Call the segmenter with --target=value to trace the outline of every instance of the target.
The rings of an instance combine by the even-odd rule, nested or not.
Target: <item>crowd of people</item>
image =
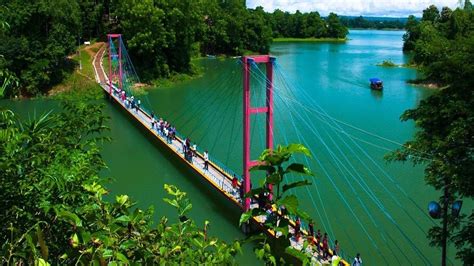
[[[160,117],[158,120],[154,113],[155,112],[151,112],[151,129],[156,131],[165,139],[168,144],[171,144],[173,140],[178,140],[176,137],[176,128],[164,119]],[[124,90],[115,91],[117,95],[127,108],[134,110],[136,112],[140,111],[141,102],[139,99],[135,99],[134,95],[128,96]],[[194,159],[197,155],[197,144],[191,144],[189,137],[181,141],[182,145],[182,151],[185,159],[190,163],[194,163]],[[203,161],[204,159],[203,169],[208,172],[209,168],[209,155],[207,149],[203,154]]]

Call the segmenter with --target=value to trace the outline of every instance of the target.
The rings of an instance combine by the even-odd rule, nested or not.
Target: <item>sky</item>
[[[406,17],[412,14],[416,16],[421,16],[423,10],[432,4],[436,5],[440,10],[444,5],[455,9],[458,5],[459,0],[247,0],[247,7],[252,8],[259,6],[264,7],[265,11],[271,12],[276,9],[280,9],[284,11],[294,12],[299,9],[302,12],[318,11],[321,15],[326,16],[331,12],[335,12],[339,15],[360,16],[358,15],[367,16],[400,17]]]

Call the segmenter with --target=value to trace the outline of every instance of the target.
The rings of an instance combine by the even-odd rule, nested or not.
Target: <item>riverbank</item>
[[[344,43],[349,39],[345,38],[273,38],[273,42],[317,42],[327,42],[340,43]]]
[[[414,79],[416,80],[409,80],[408,79],[407,84],[417,87],[419,87],[429,89],[434,89],[439,90],[449,87],[439,83],[431,81],[419,79]]]

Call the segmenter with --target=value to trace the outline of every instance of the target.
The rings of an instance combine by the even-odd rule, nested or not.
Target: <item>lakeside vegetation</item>
[[[377,66],[386,67],[399,67],[399,65],[398,65],[392,61],[390,60],[385,60],[381,63],[377,64]]]
[[[431,245],[442,247],[444,238],[456,246],[456,256],[466,265],[470,265],[474,260],[474,212],[467,210],[468,214],[458,216],[449,210],[456,200],[471,201],[474,197],[474,129],[473,125],[474,119],[474,29],[474,8],[470,1],[466,0],[462,8],[453,10],[444,6],[441,11],[433,5],[424,10],[421,22],[411,15],[408,20],[404,37],[404,50],[413,54],[413,63],[417,65],[425,77],[415,82],[425,84],[437,84],[443,88],[420,102],[417,108],[405,111],[401,117],[402,121],[413,120],[419,128],[413,140],[406,142],[404,146],[388,156],[389,160],[408,161],[425,166],[425,182],[440,192],[439,203],[441,207],[440,222],[429,230],[428,236]]]
[[[209,222],[199,225],[187,217],[192,205],[185,193],[173,186],[165,185],[168,196],[162,200],[176,208],[176,222],[172,224],[167,217],[162,217],[157,223],[153,222],[153,208],[144,209],[136,208],[136,203],[126,195],[118,195],[113,199],[105,201],[108,180],[98,176],[106,166],[100,154],[101,143],[109,140],[104,122],[108,119],[102,114],[102,105],[68,101],[59,114],[50,113],[27,120],[17,117],[12,111],[0,110],[0,198],[2,205],[0,216],[3,225],[0,229],[0,262],[4,265],[89,265],[160,264],[173,262],[179,264],[233,264],[235,255],[241,251],[240,242],[227,243],[208,235]]]
[[[54,86],[68,81],[78,65],[71,58],[83,41],[93,39],[104,40],[107,32],[122,33],[132,61],[140,63],[135,66],[142,81],[148,83],[169,79],[173,80],[198,74],[192,63],[192,58],[202,55],[225,55],[232,56],[259,53],[268,53],[273,37],[304,38],[334,38],[345,39],[347,31],[336,14],[332,13],[326,18],[322,18],[317,12],[303,13],[298,11],[293,14],[277,10],[272,13],[265,12],[263,8],[247,9],[244,0],[208,0],[196,1],[190,0],[154,1],[122,0],[114,2],[103,0],[97,1],[93,0],[58,2],[41,1],[29,3],[20,0],[4,1],[0,8],[1,25],[0,36],[2,40],[0,44],[0,84],[5,97],[46,95]]]

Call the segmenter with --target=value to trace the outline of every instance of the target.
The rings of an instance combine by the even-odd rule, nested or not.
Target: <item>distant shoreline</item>
[[[386,31],[405,31],[405,29],[401,29],[387,28],[380,28],[382,29],[374,28],[349,28],[349,30],[369,30]]]
[[[349,39],[345,38],[301,38],[275,38],[274,37],[273,42],[332,42],[343,43],[347,41]]]

